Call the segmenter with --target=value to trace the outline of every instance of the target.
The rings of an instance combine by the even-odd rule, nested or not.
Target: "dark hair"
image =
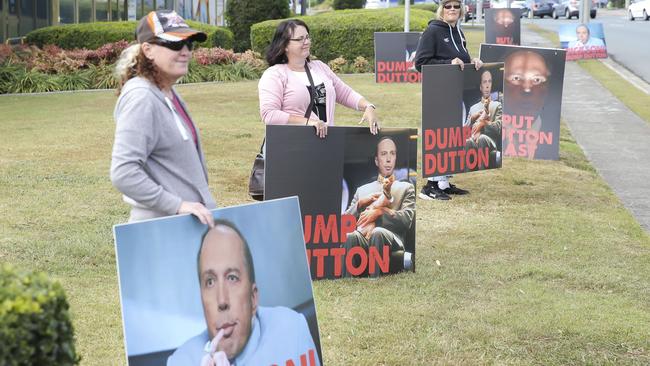
[[[202,249],[206,238],[209,232],[221,226],[227,227],[233,230],[239,237],[242,241],[244,260],[246,268],[249,278],[251,284],[255,283],[255,274],[252,256],[249,246],[246,239],[235,225],[231,222],[227,220],[221,219],[214,219],[214,228],[207,230],[203,235],[201,240],[201,244],[198,251],[197,256],[197,270],[199,279],[199,283],[201,283],[200,262],[200,258]]]
[[[272,66],[276,64],[286,64],[288,61],[285,51],[294,30],[299,26],[305,27],[308,33],[310,32],[309,28],[306,23],[301,20],[295,19],[289,19],[281,22],[277,27],[273,38],[266,52],[266,60],[269,66]],[[307,61],[310,61],[308,56]]]
[[[384,141],[387,140],[389,140],[394,143],[397,148],[397,145],[394,140],[391,136],[382,136],[377,142],[376,146],[375,157],[377,157],[379,152],[379,144]]]

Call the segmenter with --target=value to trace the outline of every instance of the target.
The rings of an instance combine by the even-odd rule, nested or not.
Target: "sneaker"
[[[447,188],[443,190],[443,192],[449,195],[449,194],[462,195],[469,194],[469,191],[464,189],[459,188],[453,184],[449,184],[451,185]]]
[[[426,200],[450,200],[451,198],[442,190],[435,184],[431,184],[427,183],[421,190],[419,197]]]
[[[413,253],[408,252],[404,252],[404,270],[409,270],[415,272],[415,254]]]

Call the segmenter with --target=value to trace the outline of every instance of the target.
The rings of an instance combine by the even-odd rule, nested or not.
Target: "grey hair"
[[[129,78],[129,74],[136,64],[137,62],[137,58],[141,51],[141,45],[138,43],[136,43],[123,50],[116,64],[114,71],[114,75],[119,82],[123,82]]]

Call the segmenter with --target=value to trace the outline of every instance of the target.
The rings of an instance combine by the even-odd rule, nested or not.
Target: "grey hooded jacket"
[[[201,147],[198,128],[196,130],[198,142],[195,146],[191,133],[184,124],[178,123],[172,110],[167,103],[163,92],[154,84],[144,78],[136,77],[129,80],[123,87],[115,108],[114,115],[116,126],[110,173],[112,183],[124,196],[124,200],[132,206],[129,222],[176,214],[182,201],[197,202],[203,203],[208,209],[216,208],[216,204],[209,190],[206,164]]]

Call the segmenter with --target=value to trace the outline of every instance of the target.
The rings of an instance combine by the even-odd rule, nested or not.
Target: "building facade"
[[[11,38],[21,37],[35,29],[47,26],[80,23],[110,21],[137,20],[152,10],[173,8],[186,19],[191,19],[210,24],[224,26],[225,22],[224,16],[226,0],[0,0],[0,35],[2,43]]]

